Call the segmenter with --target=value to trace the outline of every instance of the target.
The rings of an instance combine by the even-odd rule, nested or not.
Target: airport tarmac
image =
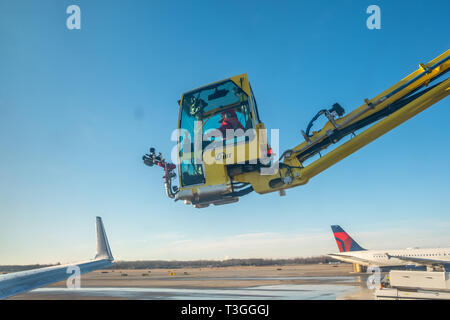
[[[60,300],[73,299],[210,299],[238,300],[243,299],[293,299],[297,300],[322,299],[373,299],[372,291],[366,288],[366,275],[352,273],[352,266],[348,264],[329,265],[325,264],[306,265],[272,266],[257,267],[251,266],[241,267],[158,269],[120,270],[99,270],[81,276],[81,289],[66,289],[66,282],[61,282],[10,298],[11,299],[55,299]]]

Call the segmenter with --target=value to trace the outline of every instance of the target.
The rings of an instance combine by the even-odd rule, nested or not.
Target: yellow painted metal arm
[[[438,76],[443,74],[449,70],[450,66],[450,50],[447,50],[446,52],[426,64],[420,64],[420,68],[372,99],[370,100],[366,99],[364,104],[350,113],[346,116],[335,120],[336,125],[340,129],[347,127],[362,119],[370,116],[377,112],[381,111],[394,102],[409,94],[422,86],[427,85],[430,81]],[[320,131],[314,133],[310,139],[293,148],[292,156],[300,152],[304,151],[327,138],[330,131],[335,129],[333,122],[328,121]],[[433,68],[431,67],[440,64]]]
[[[284,162],[280,162],[280,170],[274,175],[262,175],[256,171],[238,175],[233,178],[237,181],[251,183],[255,191],[259,193],[266,193],[294,187],[300,185],[306,184],[308,180],[396,127],[447,96],[450,92],[450,79],[445,79],[440,83],[426,89],[430,82],[445,74],[450,68],[450,49],[427,64],[421,64],[420,68],[377,96],[370,100],[366,99],[364,104],[344,117],[328,121],[320,131],[314,133],[298,146],[283,153]],[[361,129],[373,123],[373,124],[347,142],[339,146],[325,155],[306,166],[302,166],[304,161],[336,142],[345,134],[349,134],[353,128]]]
[[[426,109],[447,96],[450,92],[450,79],[448,79],[393,114],[375,124],[363,132],[329,153],[302,169],[301,176],[302,180],[308,179],[316,175],[378,138]]]

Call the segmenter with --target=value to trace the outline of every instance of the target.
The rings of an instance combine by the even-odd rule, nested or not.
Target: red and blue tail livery
[[[331,228],[333,232],[337,245],[340,251],[341,252],[360,251],[367,250],[363,248],[360,245],[338,225],[332,225]]]

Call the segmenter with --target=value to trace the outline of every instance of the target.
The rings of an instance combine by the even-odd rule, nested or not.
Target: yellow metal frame
[[[256,192],[263,194],[306,184],[310,179],[368,144],[444,98],[450,93],[450,79],[446,79],[437,86],[392,114],[381,120],[353,138],[305,167],[295,156],[310,145],[326,138],[329,131],[334,129],[334,125],[329,120],[320,131],[314,132],[309,142],[305,141],[291,150],[283,163],[291,168],[280,167],[280,171],[273,175],[262,175],[257,171],[241,174],[234,177],[235,181],[250,183]],[[366,100],[364,104],[346,116],[334,121],[338,126],[344,124],[348,126],[372,114],[385,108],[390,104],[418,88],[429,83],[430,79],[447,71],[450,67],[450,59],[444,62],[434,69],[428,69],[450,56],[450,49],[427,64],[420,64],[420,68],[382,93],[370,100]],[[286,184],[281,182],[275,188],[269,185],[270,181],[288,176],[292,177],[292,182]],[[424,71],[428,71],[428,73],[414,81],[413,80]],[[398,89],[412,81],[413,82],[402,89]]]

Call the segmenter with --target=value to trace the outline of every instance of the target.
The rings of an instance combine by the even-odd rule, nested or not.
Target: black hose
[[[306,135],[309,137],[311,137],[310,133],[311,127],[312,129],[313,124],[319,117],[321,115],[328,110],[324,109],[322,109],[314,116],[308,124],[307,128],[306,129]]]
[[[310,148],[298,154],[297,157],[300,162],[302,162],[326,148],[330,145],[337,142],[347,135],[351,134],[355,131],[371,124],[395,112],[435,87],[441,83],[441,82],[422,90],[412,95],[409,95],[389,105],[383,109],[342,129],[335,129],[332,134],[322,141],[316,144]]]
[[[248,194],[254,191],[253,187],[252,186],[248,187],[248,188],[237,191],[231,193],[230,196],[235,197],[240,197]]]

